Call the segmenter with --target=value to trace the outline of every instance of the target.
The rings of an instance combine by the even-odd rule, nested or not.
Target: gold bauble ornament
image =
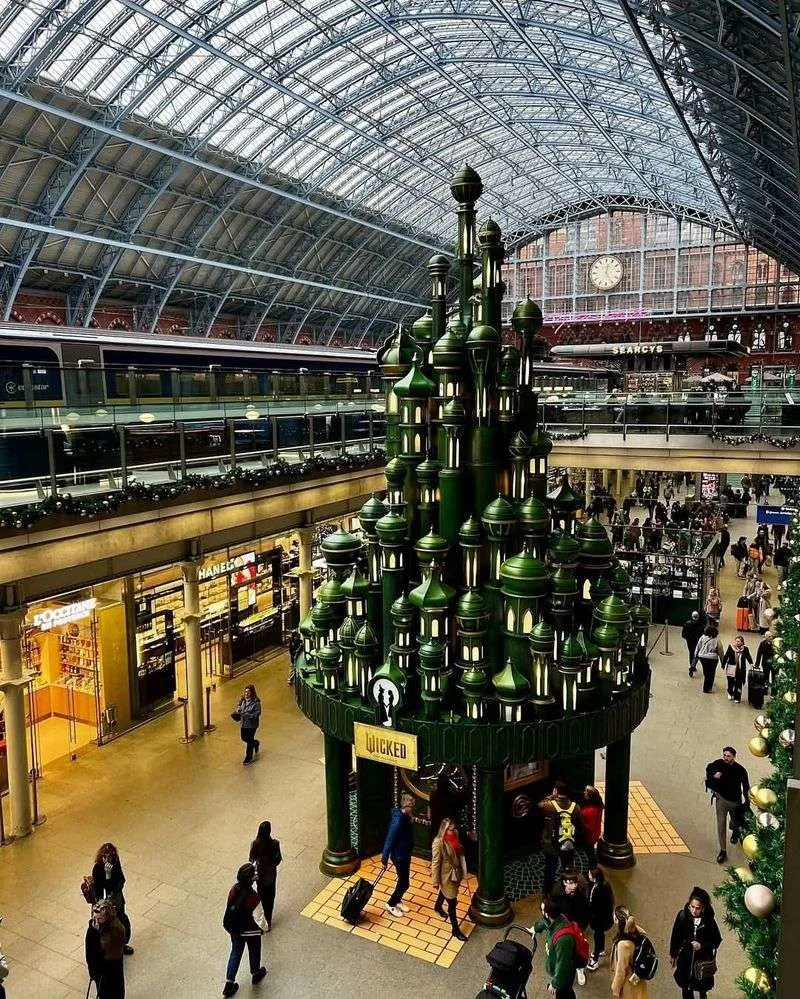
[[[796,704],[796,692],[791,690],[784,693],[783,698],[784,701],[791,704]]]
[[[768,992],[771,987],[769,978],[763,970],[753,967],[749,967],[744,973],[744,978],[750,983],[763,992]]]
[[[756,806],[763,811],[771,809],[777,802],[777,796],[775,792],[768,788],[759,787],[756,794]]]
[[[742,849],[749,860],[755,860],[759,853],[759,848],[756,836],[753,833],[746,835],[742,843]]]
[[[759,733],[761,737],[765,740],[769,741],[771,731],[769,726],[765,726],[765,727],[761,729]]]
[[[742,883],[751,883],[754,881],[754,877],[749,867],[735,867],[734,873]]]
[[[780,827],[780,821],[771,811],[764,811],[757,816],[757,824],[762,828],[769,828],[776,829]]]
[[[748,741],[748,748],[752,755],[758,758],[762,758],[768,756],[768,745],[765,739],[759,735]]]
[[[760,884],[751,884],[746,890],[744,894],[744,902],[745,906],[750,913],[758,918],[764,919],[772,912],[775,907],[775,897],[773,891],[767,886]]]
[[[758,731],[767,726],[769,722],[767,715],[763,713],[760,713],[754,717],[754,726],[757,732]]]
[[[792,728],[787,728],[780,733],[778,740],[781,747],[787,750],[790,750],[794,748],[795,738],[795,730]]]

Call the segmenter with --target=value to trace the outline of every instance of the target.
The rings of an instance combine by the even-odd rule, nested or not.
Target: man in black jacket
[[[725,746],[721,758],[709,763],[706,769],[706,788],[712,791],[716,814],[717,828],[720,850],[716,859],[719,864],[724,863],[727,858],[726,843],[728,817],[730,814],[731,836],[731,843],[738,841],[738,827],[736,819],[737,810],[741,804],[748,802],[749,778],[744,767],[736,761],[736,750],[730,746]]]
[[[693,676],[696,670],[694,655],[697,644],[704,631],[704,624],[698,611],[693,611],[690,617],[683,625],[681,635],[687,646],[688,654],[689,676]]]

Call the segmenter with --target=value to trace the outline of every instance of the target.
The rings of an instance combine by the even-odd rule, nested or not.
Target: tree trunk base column
[[[633,867],[636,861],[633,848],[628,837],[628,823],[631,737],[628,735],[617,741],[608,745],[606,753],[606,769],[604,825],[604,833],[597,845],[598,860],[606,866],[619,869]]]
[[[513,920],[514,912],[504,890],[504,858],[502,801],[503,795],[503,770],[499,768],[478,768],[478,846],[479,858],[478,887],[471,900],[470,915],[476,924],[486,926],[502,926]]]
[[[349,775],[351,764],[351,745],[328,735],[324,735],[327,826],[327,844],[320,863],[320,870],[328,876],[339,877],[348,876],[359,868],[360,862],[351,842],[349,786]]]

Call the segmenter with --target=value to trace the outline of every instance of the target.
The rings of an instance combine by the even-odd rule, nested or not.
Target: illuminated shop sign
[[[202,567],[199,571],[198,576],[200,581],[214,578],[220,575],[234,572],[241,569],[246,566],[255,564],[257,554],[253,551],[240,555],[228,560]]]
[[[44,631],[90,616],[97,605],[97,599],[93,597],[61,606],[47,609],[35,614],[32,620],[32,626]]]
[[[612,350],[612,354],[617,355],[628,355],[661,354],[663,351],[663,346],[659,344],[636,343],[636,344],[626,344],[613,345]]]

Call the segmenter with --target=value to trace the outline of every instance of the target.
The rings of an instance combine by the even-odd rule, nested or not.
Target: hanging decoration
[[[204,493],[247,491],[272,487],[344,472],[382,466],[387,458],[383,449],[375,449],[359,455],[321,456],[294,463],[279,459],[266,468],[248,468],[237,466],[224,473],[208,474],[188,474],[183,479],[158,483],[129,482],[125,488],[86,496],[76,496],[66,493],[24,506],[0,508],[0,529],[25,532],[35,526],[46,528],[56,519],[88,520],[125,512],[125,506],[133,504],[155,506]]]
[[[751,446],[755,444],[763,443],[780,449],[787,450],[800,446],[800,436],[776,437],[761,433],[757,433],[746,435],[736,435],[724,433],[713,429],[708,435],[711,440],[718,441],[729,446]]]

